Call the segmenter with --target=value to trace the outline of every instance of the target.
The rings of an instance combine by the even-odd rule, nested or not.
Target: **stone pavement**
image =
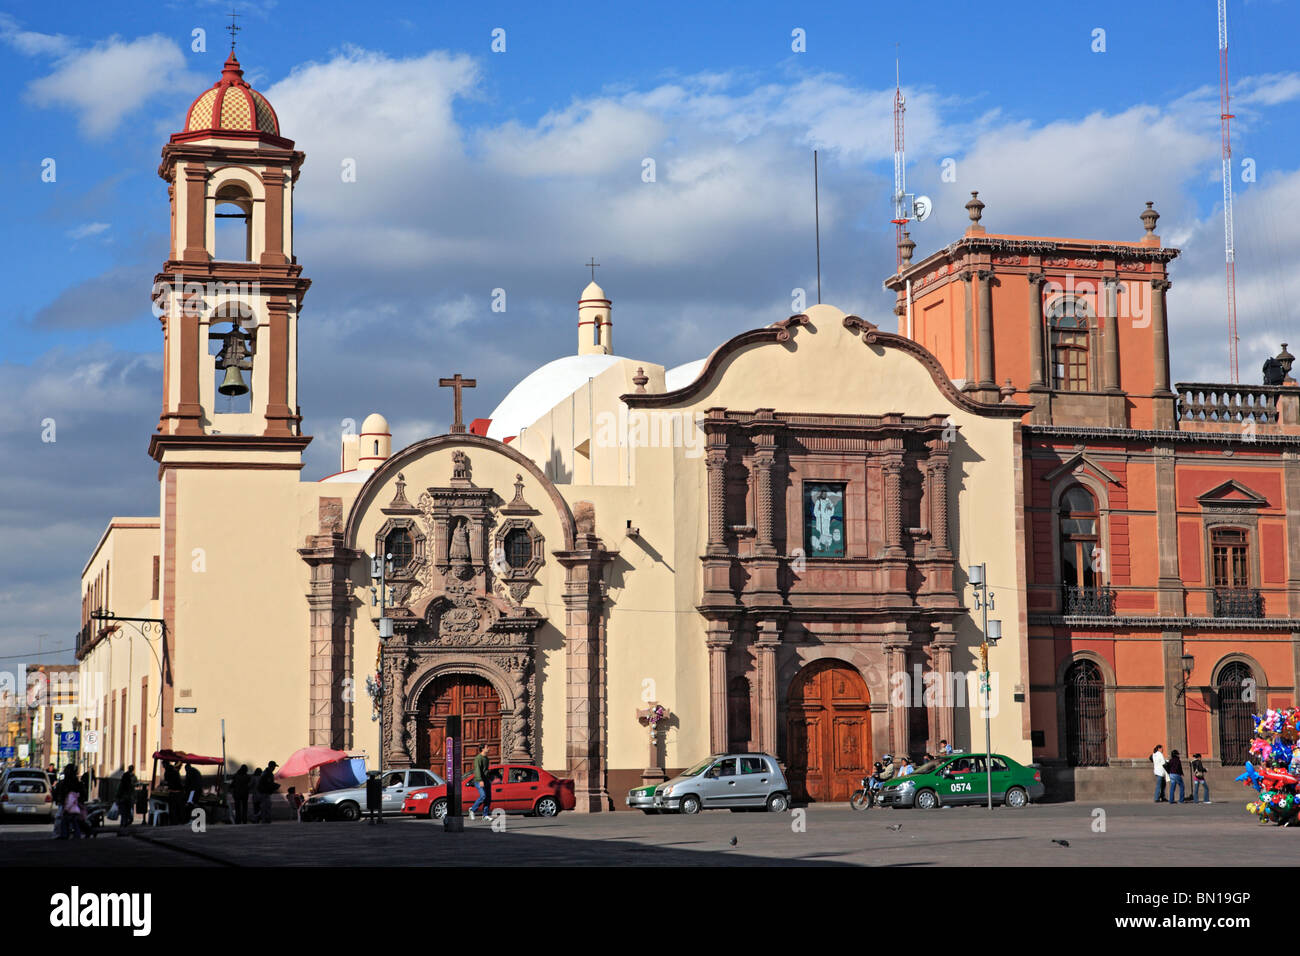
[[[382,828],[360,823],[335,823],[214,826],[199,834],[183,826],[154,829],[139,827],[127,837],[110,828],[96,841],[53,841],[47,825],[0,825],[0,866],[435,866],[439,865],[692,866],[872,865],[879,866],[989,865],[1199,867],[1245,865],[1292,865],[1300,851],[1300,829],[1262,826],[1244,810],[1243,798],[1211,805],[1157,805],[1149,803],[1045,804],[1019,811],[968,807],[934,811],[896,810],[851,811],[845,804],[808,807],[805,830],[797,832],[792,814],[706,812],[696,817],[651,816],[630,812],[584,815],[567,813],[553,819],[508,816],[503,832],[493,832],[489,823],[467,821],[464,834],[443,833],[440,822],[391,818]],[[1094,821],[1105,819],[1105,832],[1094,832]]]

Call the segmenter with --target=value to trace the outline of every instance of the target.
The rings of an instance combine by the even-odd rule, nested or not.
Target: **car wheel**
[[[918,809],[927,810],[937,808],[939,804],[938,798],[934,791],[926,789],[919,792],[916,796],[915,801],[915,805]]]
[[[341,819],[346,821],[353,822],[359,820],[361,816],[361,812],[358,804],[349,801],[341,804],[338,811]]]
[[[432,801],[430,806],[428,815],[430,819],[444,819],[447,813],[447,800],[443,798]]]
[[[1019,809],[1024,807],[1029,803],[1026,791],[1020,787],[1013,787],[1006,792],[1004,800],[1004,805],[1012,808]]]
[[[544,796],[537,801],[534,808],[537,815],[543,817],[555,817],[560,811],[559,803],[553,796]]]
[[[788,808],[789,804],[787,796],[783,793],[774,793],[769,796],[766,803],[766,811],[778,813],[785,812]]]
[[[687,795],[682,798],[680,802],[680,812],[687,815],[694,815],[699,813],[702,807],[700,799],[696,796],[692,795]]]

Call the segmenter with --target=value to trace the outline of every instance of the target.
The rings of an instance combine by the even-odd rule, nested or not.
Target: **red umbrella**
[[[303,776],[316,767],[349,757],[347,752],[322,746],[310,746],[297,750],[276,772],[276,777],[281,778]]]

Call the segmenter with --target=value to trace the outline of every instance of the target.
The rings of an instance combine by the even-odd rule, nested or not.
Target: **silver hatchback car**
[[[694,814],[703,809],[765,809],[772,812],[784,812],[790,805],[789,787],[779,763],[772,755],[755,753],[715,755],[655,788],[653,806],[661,811]]]
[[[3,781],[3,791],[0,795],[0,818],[9,819],[17,818],[52,819],[54,814],[54,807],[51,788],[47,776],[43,772],[40,776],[10,775]]]

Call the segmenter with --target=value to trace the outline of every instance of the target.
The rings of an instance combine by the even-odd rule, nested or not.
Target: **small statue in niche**
[[[470,563],[471,557],[470,544],[468,532],[468,522],[462,517],[455,520],[452,529],[452,536],[449,554],[450,561],[458,577],[465,580],[472,571]]]
[[[458,449],[453,452],[453,471],[451,481],[469,482],[471,475],[471,468],[469,459],[463,450]]]

